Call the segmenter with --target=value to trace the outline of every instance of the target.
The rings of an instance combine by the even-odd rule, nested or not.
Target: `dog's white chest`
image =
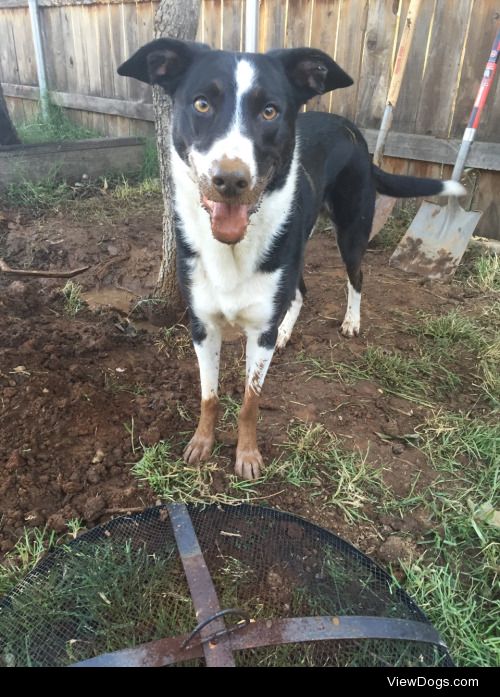
[[[217,269],[206,265],[206,258],[200,256],[193,262],[191,272],[191,293],[193,308],[196,314],[203,322],[222,325],[226,323],[238,326],[245,330],[264,331],[268,326],[274,311],[274,300],[281,276],[281,269],[270,273],[257,272],[245,273],[245,265],[240,264],[237,255],[232,253],[232,249],[228,248],[229,255],[222,266],[217,265]]]

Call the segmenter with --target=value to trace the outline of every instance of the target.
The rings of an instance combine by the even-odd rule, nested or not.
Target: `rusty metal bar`
[[[184,504],[168,504],[167,509],[171,520],[172,528],[186,576],[195,610],[197,620],[199,625],[221,611],[216,591],[196,536],[187,508]],[[214,632],[224,632],[226,628],[223,618],[215,618],[210,627],[204,626],[200,631],[203,650],[207,666],[212,667],[234,667],[235,664],[227,637],[222,637],[216,641],[202,642]]]
[[[226,637],[232,651],[237,651],[273,645],[314,641],[357,640],[377,639],[382,640],[395,640],[427,643],[436,645],[446,649],[446,645],[432,625],[410,620],[359,616],[321,616],[316,617],[264,620],[253,622],[237,632]],[[133,648],[106,654],[74,664],[77,667],[121,666],[126,667],[160,667],[203,656],[203,646],[199,645],[181,649],[191,635],[185,634],[182,636],[159,640]]]

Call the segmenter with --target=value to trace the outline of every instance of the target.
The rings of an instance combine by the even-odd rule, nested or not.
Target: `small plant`
[[[166,327],[162,328],[159,334],[159,338],[155,342],[158,351],[166,354],[168,358],[175,357],[179,359],[185,358],[191,348],[191,341],[188,328],[181,324],[176,324],[170,327]]]
[[[43,119],[40,111],[34,120],[25,122],[17,126],[17,131],[21,141],[28,144],[35,143],[53,142],[71,140],[79,140],[100,137],[100,134],[81,125],[72,121],[61,107],[53,104],[49,104],[49,110],[48,119]]]
[[[73,318],[84,306],[84,302],[81,297],[82,289],[81,285],[70,280],[68,280],[62,290],[62,292],[64,299],[64,312]]]

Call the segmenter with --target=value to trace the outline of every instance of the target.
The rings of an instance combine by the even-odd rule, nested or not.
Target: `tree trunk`
[[[153,87],[153,100],[161,182],[162,186],[164,206],[163,227],[163,255],[154,295],[165,301],[167,313],[172,313],[179,308],[180,295],[176,279],[176,261],[175,232],[173,222],[172,191],[170,168],[170,140],[172,107],[171,100],[159,87]],[[177,39],[192,40],[196,38],[200,8],[200,0],[161,0],[155,19],[155,38],[166,36]]]
[[[1,84],[0,82],[0,146],[5,145],[10,145],[21,144],[15,129],[10,119]]]

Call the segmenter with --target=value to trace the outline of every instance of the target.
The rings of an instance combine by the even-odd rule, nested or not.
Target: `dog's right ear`
[[[142,47],[126,61],[120,65],[117,71],[119,75],[131,77],[146,83],[160,85],[168,94],[173,95],[188,68],[196,57],[211,49],[208,45],[195,42],[190,42],[166,38],[160,38],[147,44]]]

